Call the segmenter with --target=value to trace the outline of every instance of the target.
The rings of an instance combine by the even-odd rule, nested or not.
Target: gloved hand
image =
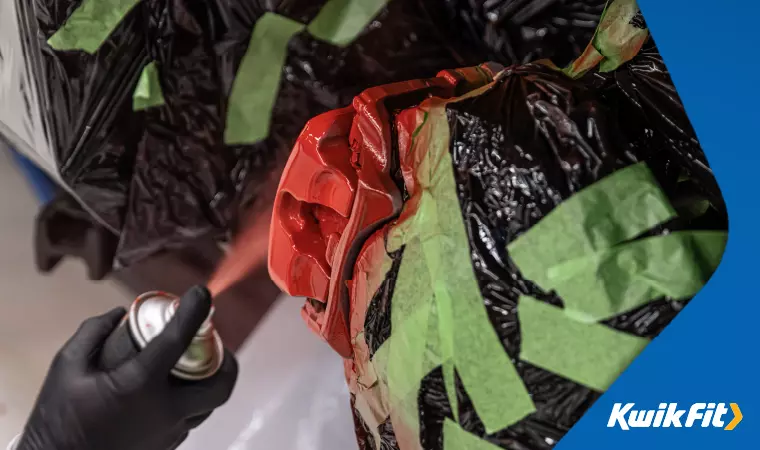
[[[87,320],[56,355],[17,448],[21,450],[160,450],[175,449],[186,437],[189,431],[229,398],[237,378],[238,368],[233,354],[226,352],[223,366],[212,378],[191,383],[170,376],[170,372],[210,312],[211,300],[208,291],[200,286],[188,291],[181,299],[179,308],[165,330],[142,351],[113,371],[98,370],[99,352],[104,342],[125,314],[124,308],[118,308],[104,315]]]

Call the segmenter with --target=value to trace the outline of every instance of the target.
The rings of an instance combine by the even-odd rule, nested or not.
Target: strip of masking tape
[[[415,133],[414,153],[419,163],[415,170],[416,187],[409,204],[416,204],[418,209],[412,217],[391,230],[388,241],[391,247],[407,244],[396,286],[392,306],[393,331],[389,340],[396,344],[399,328],[396,321],[422,310],[436,312],[438,337],[414,335],[414,339],[423,339],[416,349],[409,346],[401,352],[390,351],[388,372],[390,377],[392,363],[403,369],[397,376],[405,378],[405,385],[419,386],[420,374],[395,361],[413,361],[426,354],[433,354],[441,359],[436,363],[443,365],[446,389],[451,403],[456,406],[453,368],[458,373],[487,432],[491,433],[511,425],[536,410],[523,383],[488,318],[469,254],[469,244],[457,196],[449,145],[450,130],[445,113],[445,104],[426,103],[428,110]],[[418,241],[423,255],[410,254],[410,243],[416,246]],[[421,257],[425,259],[413,265],[408,259]],[[427,293],[433,293],[434,307],[430,304]],[[427,287],[420,281],[429,276]],[[419,353],[409,355],[408,349]],[[389,384],[389,391],[394,392],[393,386]],[[416,415],[416,410],[407,413]]]
[[[133,110],[137,111],[159,106],[164,105],[165,101],[160,83],[159,72],[155,62],[151,62],[144,67],[139,79],[133,95]]]
[[[420,243],[415,239],[407,242],[401,262],[391,305],[391,315],[392,333],[375,354],[376,369],[381,373],[385,370],[391,407],[396,420],[400,420],[411,430],[410,434],[419,436],[419,422],[417,404],[417,397],[421,381],[429,372],[439,364],[440,355],[434,345],[429,352],[427,338],[432,321],[436,321],[433,305],[434,301]],[[400,423],[394,422],[394,428]],[[414,299],[413,303],[406,299]]]
[[[456,393],[455,363],[456,355],[454,350],[462,345],[455,342],[459,336],[455,336],[457,324],[455,324],[453,302],[447,285],[441,282],[441,262],[438,258],[451,253],[454,246],[451,237],[441,230],[432,229],[423,225],[427,231],[434,231],[429,235],[423,237],[422,246],[426,263],[426,267],[430,274],[432,280],[431,289],[434,294],[438,323],[438,328],[429,335],[428,340],[431,341],[437,337],[442,359],[443,378],[449,403],[455,420],[459,417],[458,399]],[[442,198],[433,199],[430,191],[423,191],[418,214],[429,224],[439,224],[439,203],[446,200]]]
[[[643,162],[619,170],[580,191],[559,205],[534,226],[511,242],[506,249],[524,276],[542,286],[548,285],[550,281],[548,269],[569,261],[602,251],[635,237],[657,225],[675,217],[676,213],[650,171]]]
[[[520,359],[534,365],[601,392],[605,391],[645,347],[650,340],[623,333],[600,324],[587,324],[581,323],[567,316],[562,309],[527,296],[521,296],[518,305],[518,315],[522,339]]]
[[[421,380],[410,387],[399,389],[398,382],[403,383],[410,378],[403,376],[403,369],[400,365],[401,361],[396,360],[396,355],[394,355],[394,362],[390,363],[390,356],[394,333],[399,330],[394,328],[391,335],[378,349],[372,358],[372,362],[378,375],[378,384],[384,384],[384,393],[387,397],[388,410],[398,446],[402,450],[422,450],[419,437],[420,430],[418,410],[418,396]],[[423,368],[420,372],[427,373],[435,367],[435,363],[431,362],[435,359],[425,352],[426,360],[421,363]],[[394,367],[395,374],[390,373],[388,369],[389,365]],[[392,388],[390,387],[393,382],[397,384]],[[396,380],[390,381],[396,375]],[[408,393],[401,395],[400,391]],[[429,366],[430,370],[424,371]]]
[[[454,317],[456,313],[449,286],[441,281],[449,276],[461,278],[466,286],[468,272],[462,268],[455,273],[447,273],[441,258],[455,255],[461,258],[462,254],[457,255],[457,237],[456,223],[446,222],[452,219],[461,221],[461,213],[454,180],[451,170],[452,161],[439,160],[439,156],[448,155],[448,124],[437,113],[444,108],[439,106],[432,114],[428,113],[423,116],[422,125],[416,129],[413,137],[418,145],[422,136],[428,147],[424,149],[417,147],[417,151],[425,151],[421,164],[417,168],[416,178],[420,185],[420,198],[416,215],[419,220],[414,224],[418,227],[414,232],[421,240],[426,265],[431,281],[431,289],[434,294],[438,324],[438,329],[428,337],[429,342],[437,337],[442,360],[443,379],[449,403],[456,421],[459,416],[458,400],[456,392],[455,364],[457,347],[463,346],[456,341],[462,336],[456,336],[457,324]],[[471,289],[461,286],[464,292],[472,293]],[[470,297],[466,303],[470,306],[474,305]],[[479,294],[474,307],[481,301]],[[445,131],[439,128],[445,123]],[[469,263],[469,253],[465,258]],[[481,317],[473,317],[476,322]],[[475,282],[474,275],[470,279]],[[457,301],[466,302],[462,298]],[[420,136],[423,129],[425,134]]]
[[[613,71],[637,55],[648,36],[648,31],[644,26],[643,20],[636,0],[612,0],[608,5],[605,10],[599,26],[593,39],[593,44],[604,57],[599,66],[600,73]],[[637,17],[642,20],[637,24]]]
[[[362,418],[373,437],[377,447],[380,443],[379,427],[390,415],[389,409],[387,405],[387,395],[384,391],[385,383],[377,383],[369,389],[360,389],[355,395],[354,407]]]
[[[140,0],[84,0],[63,25],[48,41],[49,45],[56,50],[82,50],[91,54],[96,52],[127,14],[138,4]]]
[[[476,436],[462,429],[456,422],[446,417],[443,426],[443,450],[497,450],[501,448]]]
[[[727,240],[727,233],[720,231],[678,231],[667,235],[655,236],[619,245],[607,250],[563,263],[548,270],[549,281],[541,286],[545,289],[554,289],[563,300],[566,314],[575,319],[587,323],[601,321],[639,307],[655,299],[665,297],[680,299],[694,296],[704,285],[720,263]]]
[[[288,44],[293,36],[303,30],[305,26],[298,22],[268,11],[256,23],[246,52],[234,80],[229,100],[226,127],[224,137],[225,143],[230,145],[255,143],[266,138],[269,133],[272,111],[278,94],[283,66],[286,60]]]
[[[638,53],[648,36],[648,32],[646,28],[636,26],[635,19],[640,12],[635,0],[611,0],[606,6],[591,42],[587,46],[582,54],[561,71],[571,78],[579,78],[598,65],[601,72],[607,72],[612,71],[631,59]]]
[[[329,0],[308,26],[308,32],[314,37],[338,46],[346,46],[355,40],[359,35],[387,4],[390,0]]]

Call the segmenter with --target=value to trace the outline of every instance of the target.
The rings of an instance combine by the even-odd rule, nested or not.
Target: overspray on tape
[[[649,35],[648,31],[643,24],[643,20],[638,20],[641,16],[636,0],[611,0],[606,6],[591,42],[587,46],[582,54],[561,71],[571,78],[579,78],[598,65],[600,72],[611,72],[633,58],[639,51]]]
[[[458,373],[487,431],[492,432],[513,424],[536,410],[527,391],[489,321],[471,265],[468,241],[457,197],[449,146],[449,127],[445,112],[446,102],[432,98],[420,105],[418,115],[418,127],[414,134],[413,148],[415,187],[401,220],[390,232],[389,245],[392,249],[406,245],[395,289],[392,310],[393,332],[384,345],[388,345],[388,372],[389,394],[404,413],[404,421],[414,429],[419,429],[416,405],[416,397],[422,377],[439,364],[443,366],[447,394],[455,412],[454,369]],[[407,364],[424,360],[430,361],[426,366]],[[469,95],[477,95],[483,88]]]

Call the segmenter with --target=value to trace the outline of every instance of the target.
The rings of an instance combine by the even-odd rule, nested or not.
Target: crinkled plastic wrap
[[[656,48],[651,41],[637,57],[611,74],[591,74],[575,81],[539,63],[507,68],[493,88],[481,95],[446,106],[450,131],[450,148],[458,197],[470,246],[471,262],[491,324],[531,396],[535,411],[507,428],[488,434],[458,374],[455,383],[460,428],[501,448],[519,450],[552,448],[602,393],[521,360],[522,335],[518,318],[518,298],[527,295],[556,306],[564,305],[561,298],[524,278],[507,251],[508,245],[531,228],[572,195],[616,171],[642,161],[650,168],[679,217],[655,227],[644,235],[666,235],[678,230],[727,230],[727,219],[720,192]],[[423,378],[418,396],[421,448],[444,449],[444,422],[455,417],[447,394],[443,366],[438,366]],[[629,335],[651,338],[657,336],[689,301],[664,297],[601,322],[605,325]],[[366,339],[373,352],[393,335],[391,316],[394,289],[404,248],[388,256],[395,262],[369,305],[365,325]],[[375,434],[383,441],[378,443],[357,412],[363,448],[399,448],[390,418],[382,423]]]
[[[526,63],[545,58],[550,59],[559,66],[563,66],[582,53],[583,49],[593,36],[607,0],[443,0],[444,8],[431,8],[428,13],[445,15],[450,22],[450,29],[461,30],[463,40],[476,47],[487,55],[487,59],[501,62]]]
[[[605,102],[617,106],[618,121],[623,125],[626,137],[640,147],[653,149],[648,156],[655,157],[654,151],[661,150],[667,152],[667,157],[677,162],[685,177],[693,181],[688,185],[707,198],[722,211],[726,210],[715,179],[662,59],[653,42],[648,42],[635,59],[620,69],[607,74],[596,73],[588,76],[590,83],[600,90]]]
[[[0,139],[4,137],[18,150],[52,175],[58,174],[46,127],[46,119],[43,113],[40,93],[38,89],[38,74],[34,69],[35,58],[29,58],[28,48],[30,44],[24,32],[25,6],[12,1],[4,1],[0,6],[0,106]]]
[[[138,10],[129,14],[96,54],[91,55],[81,51],[55,51],[46,42],[65,22],[81,2],[77,1],[32,1],[13,0],[25,5],[26,15],[25,19],[30,51],[28,58],[38,74],[38,89],[44,93],[43,101],[55,161],[60,178],[109,230],[116,233],[123,227],[123,212],[127,201],[137,138],[140,132],[141,116],[133,115],[126,99],[131,97],[131,86],[136,82],[142,64],[147,62],[143,35],[139,33],[141,18]]]
[[[224,237],[253,202],[258,201],[261,182],[284,159],[306,121],[319,113],[348,104],[353,97],[368,87],[409,79],[428,77],[443,69],[474,65],[490,58],[506,65],[536,57],[551,57],[563,61],[577,56],[599,18],[603,2],[596,0],[586,5],[562,1],[480,1],[392,0],[353,42],[344,48],[320,41],[304,30],[290,40],[268,138],[254,144],[227,145],[223,142],[231,90],[256,23],[268,10],[305,24],[314,18],[327,1],[143,0],[131,9],[96,52],[53,50],[47,42],[81,4],[79,0],[12,0],[19,7],[17,24],[25,62],[14,62],[14,73],[28,72],[39,95],[28,97],[32,108],[40,109],[32,122],[34,134],[27,147],[41,153],[51,172],[61,179],[103,226],[118,236],[117,265],[129,265],[157,251],[183,245],[199,236]],[[132,97],[142,71],[150,63],[156,66],[164,104],[135,112]],[[3,21],[12,20],[10,15],[3,14]],[[466,30],[465,36],[450,30]]]

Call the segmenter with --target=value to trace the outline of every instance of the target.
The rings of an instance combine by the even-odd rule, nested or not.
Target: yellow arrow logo
[[[733,420],[723,429],[730,431],[734,429],[742,420],[743,416],[739,407],[737,403],[730,403],[730,407],[734,415]]]

